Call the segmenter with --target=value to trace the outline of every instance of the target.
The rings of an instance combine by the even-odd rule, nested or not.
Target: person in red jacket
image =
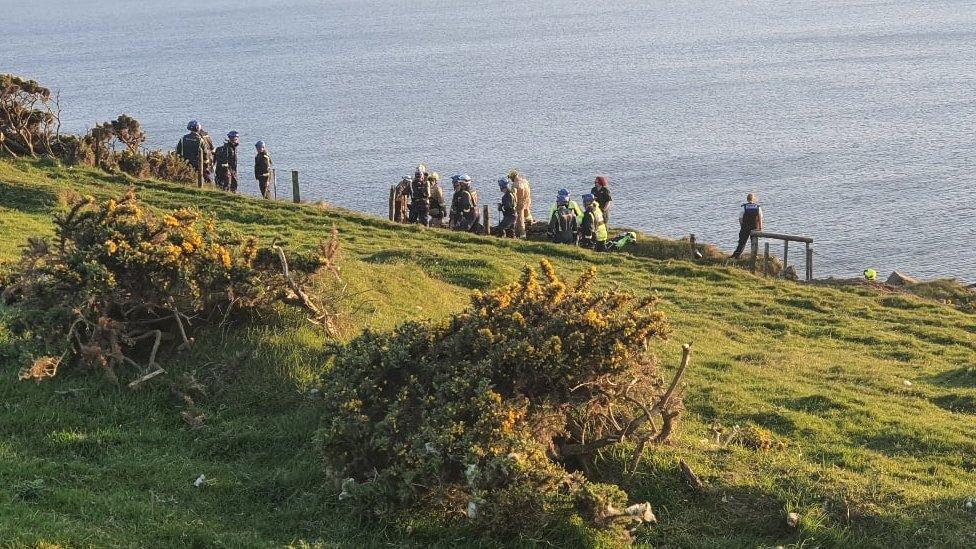
[[[612,200],[608,186],[608,178],[604,176],[597,176],[591,192],[603,215],[604,222],[609,223],[609,215],[612,204]]]

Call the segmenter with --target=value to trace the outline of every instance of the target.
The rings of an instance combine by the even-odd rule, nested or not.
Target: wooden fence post
[[[768,277],[770,273],[770,245],[767,241],[764,246],[763,271],[764,277]]]
[[[389,206],[389,220],[394,222],[395,218],[395,201],[396,189],[395,185],[390,187]]]
[[[689,238],[691,259],[694,262],[697,258],[696,236],[692,233]]]
[[[788,240],[784,240],[783,265],[784,273],[785,275],[785,270],[788,266],[789,265],[788,260],[788,253],[789,242]]]
[[[808,243],[806,246],[806,280],[810,283],[813,279],[813,250]]]
[[[484,226],[484,233],[487,237],[491,235],[491,224],[490,209],[486,204],[483,208],[483,219],[482,219]]]
[[[759,249],[759,240],[758,236],[751,236],[751,246],[752,252],[751,267],[751,271],[754,275],[757,270],[758,257]]]
[[[300,197],[299,182],[299,172],[296,170],[292,170],[291,175],[292,173],[293,198],[293,203],[300,203],[301,201]]]

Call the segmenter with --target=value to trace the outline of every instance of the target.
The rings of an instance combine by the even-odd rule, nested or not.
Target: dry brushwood
[[[21,373],[21,379],[43,379],[54,376],[70,357],[77,357],[88,366],[102,371],[114,381],[121,367],[134,367],[138,378],[129,385],[133,389],[164,372],[156,362],[162,340],[174,337],[179,343],[178,350],[188,349],[194,343],[189,331],[194,324],[229,323],[230,313],[266,307],[281,297],[285,281],[312,302],[288,271],[283,249],[275,245],[286,272],[283,276],[273,264],[259,262],[260,251],[254,238],[237,239],[237,245],[229,245],[230,237],[217,232],[214,219],[209,219],[192,210],[180,209],[159,217],[146,210],[131,189],[123,198],[98,203],[93,197],[67,196],[65,210],[55,216],[55,235],[53,241],[31,238],[4,297],[17,302],[35,326],[51,328],[45,332],[61,339],[57,346],[65,349],[59,358],[41,358]],[[315,306],[317,320],[331,329],[333,314],[329,307]],[[336,230],[327,249],[338,251],[338,235]],[[332,262],[335,255],[317,261]]]

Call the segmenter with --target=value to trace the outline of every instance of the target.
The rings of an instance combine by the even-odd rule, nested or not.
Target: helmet
[[[239,132],[235,131],[232,131],[227,134],[227,138],[230,139],[235,139],[239,137]]]
[[[469,183],[473,180],[472,179],[469,175],[465,173],[460,175],[460,181]]]
[[[558,191],[557,195],[557,199],[561,198],[565,198],[568,199],[571,195],[570,191],[565,188],[563,188]]]
[[[190,120],[187,125],[187,130],[192,131],[197,131],[201,129],[201,126],[197,120]]]
[[[497,182],[500,190],[504,191],[509,189],[511,187],[512,183],[509,179],[505,178],[500,178]]]
[[[589,204],[593,202],[595,197],[591,194],[585,194],[581,196],[584,203],[585,204]]]
[[[435,181],[439,181],[441,177],[440,177],[439,173],[435,172],[433,172],[428,175],[428,179]]]
[[[457,184],[461,181],[462,175],[460,174],[456,174],[451,177],[452,184]]]
[[[426,165],[422,164],[419,164],[416,169],[416,173],[426,173],[427,169]]]
[[[255,145],[256,149],[259,151],[260,151],[266,148],[265,143],[262,141],[258,141]]]
[[[606,187],[608,186],[608,179],[604,176],[596,176],[595,183],[597,186]]]

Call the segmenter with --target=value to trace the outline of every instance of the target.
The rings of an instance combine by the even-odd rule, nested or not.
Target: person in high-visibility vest
[[[742,205],[743,211],[740,217],[740,228],[738,245],[732,255],[732,259],[738,259],[743,252],[753,230],[761,231],[763,228],[763,213],[755,194],[751,193],[747,195],[747,202]]]
[[[571,198],[571,194],[569,190],[565,188],[558,190],[556,201],[551,208],[549,214],[550,219],[560,205],[564,202],[569,209],[576,215],[576,223],[581,225],[584,212],[577,202]]]
[[[583,198],[585,210],[583,220],[580,229],[581,234],[580,245],[586,247],[594,249],[596,251],[607,251],[608,230],[601,211],[598,204],[592,194],[585,194]]]

